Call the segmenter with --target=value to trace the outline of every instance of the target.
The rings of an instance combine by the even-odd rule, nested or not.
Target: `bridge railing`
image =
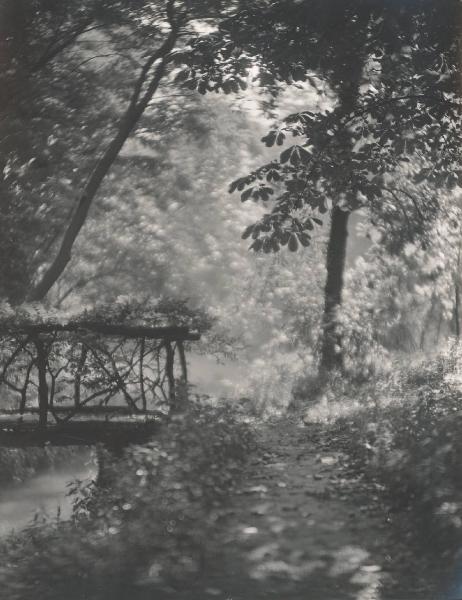
[[[58,422],[66,421],[77,415],[127,414],[151,414],[180,410],[186,399],[188,384],[186,344],[200,339],[200,335],[186,327],[147,327],[90,322],[63,324],[28,324],[0,334],[0,396],[7,406],[0,406],[0,413],[21,416],[27,413],[37,413],[40,427],[46,427],[50,415]]]

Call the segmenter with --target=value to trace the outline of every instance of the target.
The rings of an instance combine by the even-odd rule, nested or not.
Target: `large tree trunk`
[[[349,127],[350,117],[357,107],[364,67],[369,59],[368,40],[368,24],[371,14],[366,2],[355,23],[351,22],[347,3],[335,3],[328,10],[334,10],[330,15],[333,25],[338,33],[338,42],[336,48],[338,54],[336,64],[331,75],[331,84],[338,94],[338,105],[334,110],[338,115],[340,124],[336,132],[335,141],[338,147],[336,161],[339,173],[333,176],[331,190],[334,203],[342,196],[348,210],[344,211],[335,205],[332,211],[326,262],[326,279],[323,317],[320,344],[321,350],[319,372],[321,379],[331,371],[343,368],[343,356],[341,340],[337,325],[337,312],[341,304],[348,232],[347,226],[350,212],[359,206],[355,185],[351,185],[351,172],[358,167],[352,160],[354,143]],[[351,34],[344,36],[345,30]]]
[[[337,312],[342,300],[343,280],[347,245],[349,212],[334,206],[331,217],[331,223],[326,262],[327,275],[325,289],[325,301],[323,317],[323,328],[321,349],[320,370],[325,373],[336,369],[341,370],[343,366],[343,358],[341,338],[337,325]]]
[[[176,43],[178,37],[181,24],[174,13],[174,6],[175,0],[167,0],[167,12],[171,30],[161,47],[148,58],[141,70],[133,90],[131,99],[126,111],[119,123],[116,134],[97,163],[82,191],[79,201],[64,235],[60,247],[54,260],[46,270],[36,286],[30,292],[27,299],[31,301],[42,301],[64,271],[70,260],[73,246],[86,220],[94,199],[129,136],[143,114],[158,88],[166,70],[169,55]],[[151,75],[151,71],[156,63],[158,63]]]
[[[455,280],[455,292],[454,315],[454,322],[455,336],[458,341],[460,338],[460,285],[457,277]]]

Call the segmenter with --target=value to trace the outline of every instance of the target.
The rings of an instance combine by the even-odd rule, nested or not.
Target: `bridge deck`
[[[101,443],[108,446],[119,447],[132,443],[141,443],[154,435],[166,421],[157,412],[156,415],[142,415],[143,419],[130,416],[122,416],[112,419],[108,419],[94,415],[79,415],[79,420],[72,420],[48,425],[45,430],[38,428],[38,415],[34,415],[20,422],[17,414],[0,414],[0,447],[14,448],[35,447],[48,445],[57,446],[86,446]]]

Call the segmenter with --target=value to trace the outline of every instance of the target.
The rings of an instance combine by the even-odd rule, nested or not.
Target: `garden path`
[[[388,516],[379,494],[355,472],[347,456],[333,449],[322,428],[315,425],[306,427],[291,420],[280,420],[257,427],[258,446],[237,486],[225,505],[211,511],[202,542],[202,558],[200,572],[164,591],[166,598],[194,600],[380,600],[386,598],[397,600],[397,588],[402,599],[423,597],[413,582],[396,587],[396,556],[392,556]],[[152,598],[147,588],[141,598]]]

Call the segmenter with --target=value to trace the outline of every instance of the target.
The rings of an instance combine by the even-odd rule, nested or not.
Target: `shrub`
[[[152,441],[142,446],[131,446],[118,456],[99,449],[100,472],[97,481],[74,486],[75,500],[74,518],[69,522],[37,523],[17,538],[10,538],[2,548],[1,582],[10,600],[26,600],[39,597],[44,600],[63,598],[70,600],[89,597],[93,599],[127,597],[122,591],[134,585],[166,586],[171,577],[177,581],[186,573],[200,568],[201,542],[213,517],[215,507],[224,501],[245,460],[252,437],[247,426],[236,423],[225,408],[192,407],[188,413],[175,419]]]
[[[458,374],[460,363],[460,347],[452,345],[440,355],[396,372],[394,377],[375,385],[372,391],[370,386],[362,401],[362,409],[338,420],[333,427],[338,432],[347,432],[342,438],[348,451],[371,479],[385,487],[391,508],[398,514],[406,514],[406,519],[401,524],[422,551],[426,549],[434,559],[450,555],[462,543],[462,435],[461,389]]]

